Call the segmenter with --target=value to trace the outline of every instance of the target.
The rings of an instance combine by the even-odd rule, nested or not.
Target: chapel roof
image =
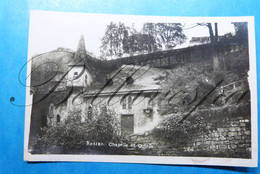
[[[68,66],[83,66],[84,64],[84,60],[86,57],[87,56],[85,46],[85,42],[83,34],[82,36],[81,34],[77,49],[75,53],[74,57],[68,64]]]
[[[122,65],[121,67],[115,70],[109,74],[109,75],[113,82],[111,85],[106,85],[106,81],[102,84],[99,83],[98,85],[94,83],[90,85],[90,90],[86,91],[86,95],[93,95],[99,91],[102,87],[106,86],[101,92],[100,94],[110,94],[114,92],[118,89],[119,89],[118,94],[121,93],[126,93],[138,91],[157,91],[161,89],[161,85],[160,84],[162,78],[165,77],[166,73],[167,70],[146,66],[130,65]],[[127,84],[128,80],[125,79],[129,78],[127,79],[132,78],[133,81]]]

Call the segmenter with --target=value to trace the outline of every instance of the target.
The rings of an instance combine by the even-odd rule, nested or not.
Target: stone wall
[[[222,157],[223,156],[230,157],[249,158],[251,153],[251,140],[250,121],[248,118],[238,117],[237,118],[233,118],[228,121],[224,126],[211,130],[210,128],[215,126],[211,124],[213,123],[208,123],[207,127],[210,129],[208,134],[204,134],[197,137],[190,142],[183,148],[184,152],[188,152],[188,153],[196,156],[199,155],[203,156],[203,155],[207,156],[207,154],[212,154],[212,156]]]
[[[134,56],[111,60],[108,62],[115,64],[121,64],[119,65],[126,64],[145,65],[149,65],[153,67],[160,68],[172,68],[190,62],[203,62],[208,61],[212,62],[212,45],[208,44],[204,44],[206,45],[201,45],[184,48],[171,50],[161,51],[156,52],[148,54],[145,54]],[[220,60],[219,59],[220,63],[225,55],[241,50],[241,49],[242,48],[237,45],[227,44],[229,45],[221,44],[219,45],[215,45],[214,47],[214,51],[216,51],[218,55]]]
[[[251,125],[250,116],[246,113],[250,108],[249,104],[244,107],[231,106],[224,109],[219,108],[208,111],[205,108],[204,111],[199,111],[198,114],[193,114],[191,120],[191,126],[197,125],[195,129],[180,131],[176,134],[172,134],[177,138],[173,140],[165,139],[162,134],[156,134],[153,130],[150,134],[136,135],[132,135],[130,138],[130,143],[139,144],[140,147],[149,145],[153,147],[149,149],[139,148],[135,148],[134,154],[144,155],[145,154],[165,156],[184,156],[207,157],[241,158],[251,158]]]

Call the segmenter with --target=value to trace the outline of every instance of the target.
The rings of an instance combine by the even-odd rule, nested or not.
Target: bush
[[[196,95],[198,99],[202,97],[207,92],[211,89],[225,76],[221,73],[215,73],[210,70],[207,65],[208,62],[205,62],[205,65],[203,65],[203,69],[201,64],[193,63],[189,63],[184,66],[181,66],[173,69],[167,73],[165,80],[162,84],[162,93],[166,94],[166,93],[170,91],[168,98],[162,98],[166,96],[161,95],[162,99],[159,99],[162,101],[160,109],[161,115],[166,115],[178,112],[178,113],[182,113],[186,111],[198,101],[192,102]],[[169,96],[174,96],[170,101]],[[205,101],[203,104],[205,105]]]
[[[242,103],[239,105],[229,105],[218,107],[207,109],[198,109],[191,114],[182,124],[178,122],[184,117],[179,114],[174,114],[169,116],[165,118],[153,132],[154,136],[164,141],[170,142],[174,145],[178,147],[187,143],[192,142],[191,140],[196,138],[198,136],[205,135],[209,133],[209,131],[213,131],[214,129],[221,128],[227,126],[230,119],[235,119],[241,117],[246,119],[250,119],[250,103]]]
[[[42,136],[38,136],[35,142],[32,146],[32,153],[35,154],[50,153],[54,154],[67,153],[88,153],[94,150],[100,150],[100,147],[87,148],[86,143],[87,141],[91,142],[95,142],[102,143],[105,145],[111,142],[120,142],[120,138],[118,134],[118,129],[116,125],[116,122],[113,117],[113,113],[112,113],[105,108],[107,107],[103,107],[98,115],[93,116],[93,119],[85,122],[81,122],[77,117],[73,117],[67,120],[64,125],[59,125],[52,127],[45,127],[42,132]]]
[[[162,84],[162,94],[169,94],[167,95],[160,95],[160,115],[179,114],[183,114],[187,111],[194,107],[199,101],[221,81],[222,81],[220,86],[224,86],[232,83],[242,79],[238,75],[232,72],[214,72],[209,69],[207,65],[209,63],[205,61],[204,65],[197,63],[189,63],[184,66],[177,67],[167,72]],[[223,93],[217,88],[208,96],[206,101],[200,104],[200,107],[211,107],[211,104],[220,105],[224,104],[220,102],[213,102],[216,97]],[[247,81],[244,85],[240,84],[240,87],[234,90],[240,90],[241,89],[245,91],[248,87]],[[229,90],[225,89],[226,97],[235,91]],[[231,98],[233,99],[241,95],[241,93],[237,95]]]

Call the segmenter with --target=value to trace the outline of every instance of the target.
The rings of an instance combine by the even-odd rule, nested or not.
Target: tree
[[[137,32],[133,27],[130,33],[130,36],[128,31],[127,30],[125,34],[124,49],[125,53],[132,55],[133,52],[147,51],[149,53],[156,51],[160,49],[171,49],[185,41],[186,37],[183,32],[183,30],[181,24],[177,23],[145,23],[142,28],[141,32]]]
[[[207,25],[208,27],[211,40],[212,48],[211,47],[212,52],[213,62],[213,69],[215,72],[219,71],[220,67],[219,62],[219,57],[218,52],[215,47],[215,43],[216,45],[218,41],[218,30],[217,23],[213,23],[215,24],[215,36],[214,36],[212,27],[211,23],[207,23]]]
[[[135,33],[127,37],[127,38],[124,43],[124,53],[126,53],[130,54],[130,57],[135,52],[147,51],[149,53],[154,51],[157,50],[156,45],[155,47],[155,42],[156,42],[153,37],[147,34]]]
[[[213,32],[213,28],[211,23],[197,23],[197,25],[202,26],[206,26],[208,28],[209,32],[210,41],[211,47],[211,51],[213,59],[213,69],[215,72],[219,71],[220,67],[219,62],[219,58],[218,51],[216,49],[215,45],[219,42],[218,29],[218,24],[216,23],[214,23],[215,35]]]
[[[247,22],[234,22],[231,24],[233,24],[235,29],[235,33],[227,33],[219,40],[221,43],[230,44],[236,44],[243,47],[248,47],[248,31]]]
[[[126,30],[128,30],[128,26],[127,28],[123,23],[119,22],[118,24],[111,22],[107,27],[104,35],[101,40],[102,42],[101,49],[102,55],[106,57],[108,56],[113,57],[111,56],[121,57],[123,53],[123,41],[124,35]]]
[[[157,48],[160,48],[171,49],[178,45],[179,44],[183,43],[186,39],[186,36],[184,35],[182,27],[180,23],[145,23],[142,30],[142,33],[147,34],[150,36],[152,36],[154,39],[155,43],[151,44]]]
[[[158,33],[159,37],[160,41],[159,39],[160,44],[164,45],[165,49],[171,49],[175,47],[179,44],[181,44],[186,40],[186,36],[184,35],[183,30],[180,23],[158,23],[157,26]]]
[[[210,42],[211,44],[215,44],[219,41],[218,32],[218,24],[216,23],[214,23],[215,35],[213,32],[213,28],[211,23],[197,23],[198,26],[206,26],[208,28],[209,32]]]
[[[181,24],[177,23],[145,23],[141,31],[139,32],[134,29],[134,27],[131,28],[126,26],[122,23],[114,24],[116,23],[111,22],[107,27],[104,35],[102,39],[102,43],[101,50],[103,56],[108,57],[106,56],[113,57],[121,57],[125,54],[133,55],[133,53],[145,51],[149,53],[156,51],[159,49],[171,49],[175,47],[175,46],[184,42],[186,38],[183,31]]]
[[[235,34],[234,38],[237,43],[243,45],[247,47],[248,45],[248,26],[247,22],[234,22],[233,24],[235,28]]]
[[[145,23],[143,26],[141,33],[144,34],[148,35],[150,38],[154,38],[153,39],[151,43],[150,41],[148,46],[150,51],[152,52],[162,48],[162,46],[159,41],[158,39],[158,35],[157,24],[155,23]]]

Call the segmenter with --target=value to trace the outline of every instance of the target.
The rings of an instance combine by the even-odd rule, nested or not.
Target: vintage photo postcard
[[[22,71],[27,71],[24,157],[24,161],[67,161],[114,162],[168,164],[247,166],[257,166],[258,151],[257,138],[257,92],[254,17],[170,17],[92,14],[38,11],[31,11],[30,18],[28,60]]]

